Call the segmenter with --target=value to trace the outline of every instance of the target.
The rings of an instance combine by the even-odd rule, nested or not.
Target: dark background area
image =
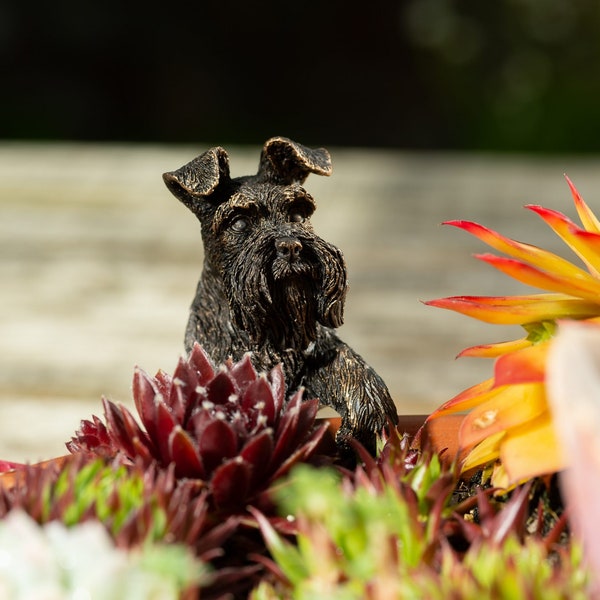
[[[309,144],[422,149],[457,149],[547,152],[594,152],[599,150],[600,96],[600,3],[596,0],[508,0],[501,2],[474,0],[370,0],[359,5],[341,0],[290,2],[279,0],[250,2],[212,1],[147,3],[122,0],[63,0],[45,1],[1,0],[0,7],[0,137],[6,139],[245,143],[260,144],[271,135],[285,135]]]

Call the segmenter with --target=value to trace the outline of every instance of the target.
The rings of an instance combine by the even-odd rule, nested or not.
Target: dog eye
[[[232,230],[238,233],[240,233],[244,231],[248,228],[249,223],[247,218],[239,217],[232,222],[231,227]]]
[[[306,217],[303,215],[299,213],[292,213],[290,216],[290,221],[293,222],[298,223],[302,223],[306,221]]]

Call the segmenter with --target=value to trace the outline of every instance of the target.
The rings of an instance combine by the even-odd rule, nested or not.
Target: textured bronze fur
[[[310,172],[328,176],[331,172],[330,155],[325,149],[310,149],[286,138],[276,137],[265,142],[256,176],[230,178],[228,154],[220,147],[212,148],[177,170],[163,175],[166,185],[199,219],[205,251],[204,267],[191,308],[185,339],[187,351],[197,340],[218,364],[230,357],[237,361],[248,351],[257,370],[267,370],[279,363],[283,365],[289,393],[303,385],[307,397],[318,397],[322,404],[333,407],[342,417],[342,426],[337,435],[337,442],[344,447],[347,436],[352,435],[373,451],[376,436],[390,420],[397,423],[397,412],[384,382],[362,358],[336,336],[334,329],[342,324],[347,283],[345,262],[341,251],[316,235],[309,220],[316,203],[301,185]]]

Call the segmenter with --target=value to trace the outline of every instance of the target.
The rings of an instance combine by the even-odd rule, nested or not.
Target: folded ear
[[[163,180],[172,193],[193,211],[198,199],[211,195],[220,183],[230,180],[229,159],[225,150],[219,146],[205,152],[177,170],[163,174]]]
[[[325,148],[313,149],[309,148],[284,137],[273,137],[266,141],[262,151],[259,168],[257,175],[258,179],[286,185],[293,183],[303,183],[310,173],[327,176],[332,173],[332,166],[329,152]]]

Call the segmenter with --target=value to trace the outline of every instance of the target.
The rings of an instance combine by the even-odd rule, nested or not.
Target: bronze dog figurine
[[[231,357],[237,361],[248,351],[256,368],[263,371],[282,363],[289,393],[303,385],[307,397],[319,397],[321,404],[333,407],[342,416],[342,425],[335,440],[344,448],[349,435],[374,452],[376,437],[388,422],[397,423],[396,408],[382,379],[361,357],[337,337],[334,330],[342,324],[347,283],[345,262],[341,251],[316,235],[309,220],[316,203],[302,186],[309,173],[329,175],[332,171],[329,153],[324,149],[311,149],[282,137],[274,137],[265,142],[257,175],[230,178],[228,154],[220,147],[212,148],[177,170],[163,175],[166,186],[199,218],[205,251],[204,266],[193,303],[185,337],[187,352],[197,340],[217,364]]]

